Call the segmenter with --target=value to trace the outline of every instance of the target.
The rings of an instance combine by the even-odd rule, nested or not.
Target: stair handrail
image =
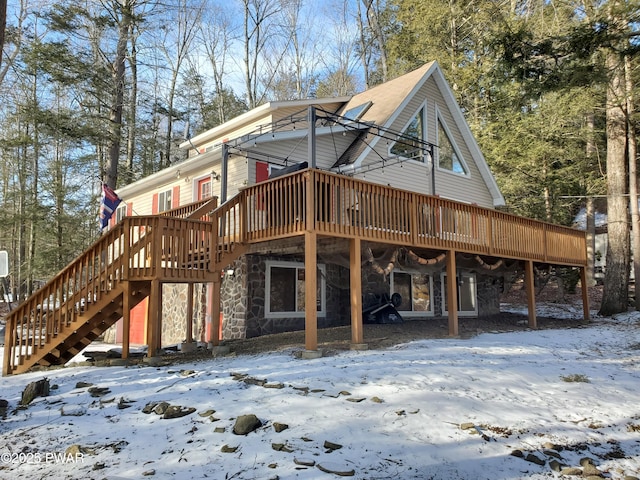
[[[109,288],[111,283],[122,277],[122,247],[118,253],[115,247],[122,244],[123,235],[126,229],[126,222],[121,222],[100,237],[89,247],[43,286],[18,305],[6,318],[5,349],[3,365],[3,374],[7,374],[13,367],[17,357],[24,355],[28,357],[37,350],[43,340],[40,336],[45,335],[45,343],[48,338],[63,331],[76,315],[84,302],[97,301],[100,294],[99,290],[94,292],[94,286],[102,281],[104,288]],[[106,262],[108,255],[111,255],[110,261]]]

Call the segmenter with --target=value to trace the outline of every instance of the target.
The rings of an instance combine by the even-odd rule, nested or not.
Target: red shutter
[[[132,202],[128,202],[127,205],[126,212],[126,216],[132,216],[133,211],[132,204],[133,206]]]
[[[153,195],[152,202],[152,214],[154,215],[158,213],[158,193],[154,193]]]
[[[269,164],[265,162],[259,162],[257,161],[255,165],[256,167],[256,184],[267,180],[269,176]],[[258,193],[256,197],[256,209],[261,210],[265,210],[265,201],[264,194]]]
[[[180,186],[174,186],[172,192],[171,203],[171,207],[172,209],[176,208],[180,206]]]
[[[256,162],[256,183],[259,183],[264,181],[268,179],[269,175],[269,164],[265,162]]]

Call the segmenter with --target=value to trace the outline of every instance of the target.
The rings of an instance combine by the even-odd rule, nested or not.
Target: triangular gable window
[[[424,162],[425,158],[423,142],[425,141],[424,125],[425,111],[423,106],[416,115],[403,131],[399,139],[391,145],[390,154],[397,155],[409,159]]]
[[[440,118],[438,118],[438,164],[440,168],[464,175],[468,174],[468,171],[463,161],[454,147],[449,135]]]

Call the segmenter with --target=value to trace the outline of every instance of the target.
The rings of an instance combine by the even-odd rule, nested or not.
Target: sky
[[[314,360],[300,359],[299,348],[253,355],[224,356],[197,362],[158,366],[99,367],[76,364],[85,358],[82,353],[65,368],[0,378],[0,398],[8,402],[6,418],[0,421],[0,478],[5,479],[167,479],[320,479],[343,478],[332,471],[358,479],[541,479],[560,478],[552,468],[578,468],[585,457],[608,479],[640,475],[640,313],[634,312],[605,319],[594,314],[594,320],[583,328],[485,333],[469,339],[427,339],[376,350],[335,352]],[[17,409],[25,385],[46,377],[52,386],[50,396],[38,397],[24,409]],[[144,410],[149,403],[163,402],[193,413],[172,420]],[[233,433],[238,416],[255,415],[262,426],[244,436]],[[581,309],[538,304],[538,315],[573,316]],[[109,347],[99,344],[88,347],[93,350]],[[521,312],[506,305],[503,310]]]

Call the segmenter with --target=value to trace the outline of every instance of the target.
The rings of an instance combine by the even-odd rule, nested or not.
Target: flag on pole
[[[104,230],[108,225],[110,219],[121,201],[121,200],[111,187],[104,183],[102,185],[102,192],[100,209],[99,213],[101,230]]]

